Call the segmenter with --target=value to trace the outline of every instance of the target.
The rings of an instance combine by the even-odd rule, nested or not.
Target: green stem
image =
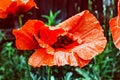
[[[20,15],[19,18],[19,25],[21,28],[22,24],[23,26],[22,19],[24,15]]]
[[[51,74],[51,68],[48,66],[46,66],[48,77],[47,75],[47,80],[50,80]]]

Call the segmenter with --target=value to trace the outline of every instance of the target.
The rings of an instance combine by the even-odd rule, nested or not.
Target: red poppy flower
[[[32,66],[35,67],[45,66],[46,65],[51,66],[56,65],[61,66],[65,65],[78,66],[82,67],[86,65],[90,62],[92,58],[100,53],[104,50],[106,43],[106,39],[104,36],[103,31],[99,23],[95,17],[90,13],[86,9],[86,11],[81,12],[57,25],[54,27],[50,27],[46,25],[41,21],[35,20],[29,20],[28,23],[27,21],[23,27],[17,30],[13,30],[13,34],[15,35],[16,39],[16,45],[18,49],[23,50],[30,50],[35,49],[35,51],[29,59],[28,63]]]
[[[118,2],[118,13],[117,17],[112,18],[109,22],[110,26],[110,31],[111,29],[113,41],[115,45],[119,50],[120,48],[120,0]]]
[[[21,12],[25,12],[29,10],[33,7],[35,6],[36,8],[36,5],[34,1],[35,0],[0,0],[0,18],[4,18],[2,19],[6,18],[9,14],[16,14]]]

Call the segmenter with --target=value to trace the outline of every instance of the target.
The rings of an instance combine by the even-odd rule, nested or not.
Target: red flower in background
[[[31,9],[31,8],[35,6],[36,8],[36,4],[35,4],[34,0],[0,0],[0,18],[4,19],[5,18],[10,14],[13,14],[14,15],[21,12],[26,12]]]
[[[92,58],[100,53],[104,50],[106,43],[106,39],[104,36],[103,31],[99,23],[95,17],[90,13],[86,9],[86,11],[81,12],[57,25],[54,27],[49,27],[46,25],[41,21],[35,20],[31,20],[27,21],[23,27],[17,30],[13,30],[13,34],[15,35],[16,41],[16,45],[18,49],[23,50],[30,50],[35,49],[35,51],[29,59],[28,63],[32,66],[35,67],[45,66],[46,65],[51,66],[56,65],[61,66],[66,65],[77,66],[82,67],[86,65],[90,62]]]
[[[111,29],[113,41],[115,45],[119,50],[120,48],[120,0],[118,0],[118,13],[117,17],[112,18],[109,22],[110,26],[110,31]]]

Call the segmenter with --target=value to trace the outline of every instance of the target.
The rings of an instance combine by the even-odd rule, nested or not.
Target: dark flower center
[[[40,37],[40,30],[38,30],[38,34],[37,35],[39,39]]]
[[[74,41],[68,37],[66,36],[60,36],[56,39],[58,40],[51,46],[56,49],[57,48],[65,48],[65,46],[66,46],[73,43]]]

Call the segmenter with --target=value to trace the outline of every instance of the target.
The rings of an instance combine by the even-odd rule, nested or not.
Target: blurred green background
[[[18,16],[8,16],[8,18],[4,20],[0,18],[0,80],[120,80],[120,51],[114,46],[113,42],[109,28],[109,20],[114,17],[117,16],[117,1],[119,0],[35,0],[36,3],[39,8],[40,9],[33,9],[26,13],[22,14]],[[14,42],[14,38],[12,34],[11,33],[12,29],[17,28],[21,26],[29,19],[38,19],[42,20],[48,25],[55,25],[64,20],[67,18],[71,17],[73,15],[87,9],[96,16],[104,30],[105,35],[108,41],[105,50],[99,55],[93,58],[91,62],[88,65],[81,69],[79,67],[75,67],[69,66],[68,65],[59,67],[55,66],[51,67],[46,66],[38,68],[33,68],[29,66],[27,62],[29,57],[32,53],[34,51],[21,51],[16,49]]]

